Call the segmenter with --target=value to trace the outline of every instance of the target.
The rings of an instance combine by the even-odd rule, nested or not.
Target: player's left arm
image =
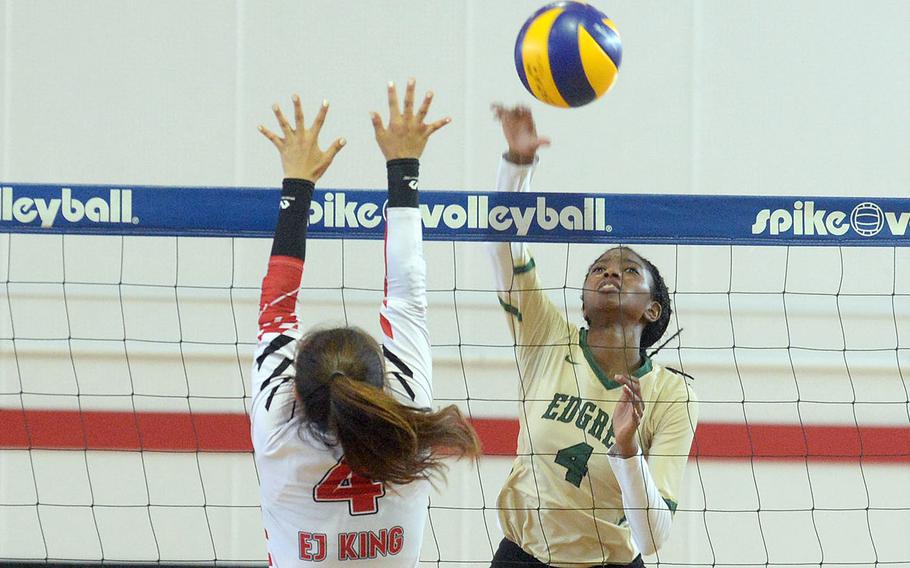
[[[278,218],[272,243],[267,272],[262,284],[258,322],[259,331],[252,376],[253,400],[251,418],[254,434],[254,443],[273,426],[285,423],[292,413],[294,368],[293,363],[300,334],[296,308],[305,259],[309,210],[316,181],[322,176],[344,144],[344,139],[338,139],[324,151],[320,150],[317,139],[328,110],[328,104],[324,101],[310,129],[304,126],[300,98],[294,95],[295,125],[290,124],[277,104],[272,108],[284,136],[280,137],[263,126],[258,128],[278,149],[282,162],[284,173]]]
[[[448,117],[429,123],[424,123],[433,98],[432,91],[426,94],[419,109],[414,108],[416,82],[411,78],[406,87],[403,109],[399,107],[397,91],[393,83],[388,85],[389,121],[385,126],[377,113],[371,114],[377,142],[387,162],[388,186],[388,200],[386,218],[384,298],[380,310],[383,350],[388,366],[389,377],[388,388],[399,401],[422,408],[432,404],[432,365],[431,348],[427,325],[426,268],[422,244],[422,220],[419,207],[419,161],[430,135],[451,121]]]
[[[646,403],[653,405],[649,415],[655,423],[654,432],[647,456],[643,455],[638,439],[638,430],[643,414],[644,403],[638,382],[628,377],[616,377],[625,386],[614,413],[614,429],[617,441],[609,452],[609,461],[621,488],[624,511],[636,545],[643,554],[654,554],[669,538],[673,515],[676,511],[680,486],[697,424],[698,414],[697,402],[693,393],[681,378],[674,388],[659,393],[654,400]]]

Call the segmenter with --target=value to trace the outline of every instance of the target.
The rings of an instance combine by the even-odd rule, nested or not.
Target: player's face
[[[656,318],[655,313],[659,316],[659,305],[652,298],[653,278],[645,263],[638,255],[626,248],[618,247],[604,253],[590,267],[584,283],[583,300],[585,315],[592,324],[604,321],[641,321],[644,325]]]

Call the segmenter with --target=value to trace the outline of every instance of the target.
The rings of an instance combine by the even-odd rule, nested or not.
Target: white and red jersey
[[[384,566],[400,568],[417,565],[426,521],[430,483],[424,480],[401,486],[388,486],[352,473],[346,464],[341,446],[327,446],[310,434],[295,394],[293,364],[301,334],[296,313],[297,299],[304,262],[294,257],[272,256],[263,284],[259,320],[259,340],[253,364],[251,422],[255,459],[260,478],[263,521],[267,537],[270,565],[280,568],[311,566]],[[387,212],[385,296],[379,314],[383,350],[386,360],[386,391],[403,403],[419,407],[432,406],[431,350],[426,322],[426,268],[423,255],[421,218],[418,208],[388,208]]]

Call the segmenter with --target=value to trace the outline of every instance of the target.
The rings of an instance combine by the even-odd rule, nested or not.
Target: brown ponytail
[[[443,469],[442,457],[447,454],[475,457],[480,454],[480,445],[475,432],[457,407],[452,405],[434,412],[403,405],[384,391],[385,370],[380,346],[370,335],[356,328],[336,328],[312,333],[302,340],[296,363],[296,389],[304,411],[304,419],[313,435],[329,445],[341,443],[347,462],[354,471],[378,481],[399,484],[404,484],[429,477],[432,473]]]

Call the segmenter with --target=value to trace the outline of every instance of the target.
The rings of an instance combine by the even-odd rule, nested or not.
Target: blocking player
[[[572,326],[542,290],[534,260],[524,243],[498,243],[490,245],[498,282],[499,300],[507,315],[517,347],[523,394],[518,455],[498,498],[499,516],[505,537],[494,556],[492,567],[571,566],[644,566],[641,554],[653,554],[668,539],[684,470],[697,422],[697,404],[683,376],[654,363],[644,351],[660,339],[667,327],[671,311],[669,293],[657,267],[627,247],[611,248],[594,260],[586,273],[582,296],[585,327]],[[537,134],[530,110],[522,107],[512,108],[492,107],[509,145],[500,165],[497,188],[504,191],[528,191],[538,148],[550,142]]]
[[[430,136],[451,119],[424,122],[433,97],[429,92],[415,113],[413,79],[408,84],[402,111],[394,85],[388,87],[390,118],[386,126],[375,112],[372,117],[377,142],[387,162],[388,178],[385,296],[379,311],[381,344],[362,330],[348,327],[318,330],[302,334],[295,310],[304,266],[308,217],[314,186],[345,143],[339,138],[323,152],[317,140],[329,107],[324,101],[311,127],[306,129],[299,97],[294,96],[295,125],[290,125],[276,104],[273,109],[283,136],[258,127],[279,151],[284,171],[279,215],[260,303],[259,340],[253,365],[252,437],[260,479],[262,512],[271,566],[282,568],[302,566],[417,566],[426,518],[431,475],[442,468],[440,449],[474,457],[480,450],[474,432],[455,405],[433,412],[431,354],[426,321],[426,268],[422,250],[422,225],[418,205],[418,161]]]

